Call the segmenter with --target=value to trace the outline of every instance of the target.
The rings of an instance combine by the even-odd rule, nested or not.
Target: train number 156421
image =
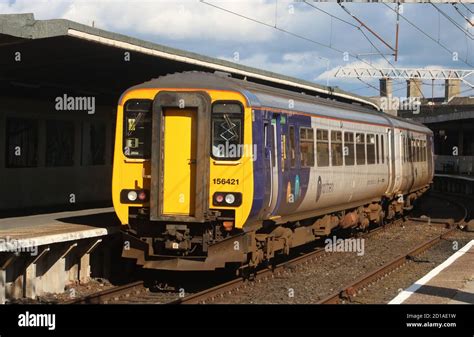
[[[222,185],[239,185],[239,179],[232,179],[218,178],[214,178],[213,180],[213,184]]]

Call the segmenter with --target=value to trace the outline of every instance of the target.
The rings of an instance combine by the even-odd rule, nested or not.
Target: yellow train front
[[[130,89],[122,95],[118,106],[113,176],[113,201],[115,210],[122,224],[126,226],[123,256],[136,259],[138,264],[146,268],[172,270],[213,270],[231,262],[242,263],[247,257],[242,228],[250,211],[253,190],[252,167],[251,111],[245,98],[239,92],[212,89],[214,83],[203,84],[199,74],[178,74],[145,83]]]

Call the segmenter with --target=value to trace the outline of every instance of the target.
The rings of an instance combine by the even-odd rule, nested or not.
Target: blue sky
[[[247,0],[235,1],[211,0],[207,2],[272,26],[280,28],[313,41],[300,39],[278,30],[240,17],[205,4],[197,0],[177,1],[141,0],[106,0],[102,1],[82,0],[57,1],[35,0],[0,0],[0,13],[34,13],[37,19],[64,18],[91,25],[93,20],[97,27],[166,45],[232,61],[324,84],[329,77],[329,84],[364,95],[376,95],[377,91],[356,79],[340,79],[332,76],[339,66],[370,66],[352,57],[345,61],[342,52],[346,51],[354,55],[375,67],[391,67],[356,27],[358,23],[337,4],[308,2],[318,8],[331,13],[334,17],[316,10],[306,3],[281,0]],[[401,18],[400,24],[399,59],[395,64],[393,56],[385,56],[396,67],[419,67],[471,69],[474,64],[474,29],[466,20],[463,15],[474,22],[474,5],[458,6],[460,13],[451,5],[437,5],[441,12],[429,4],[404,4],[403,15],[436,41],[429,38]],[[372,28],[393,47],[395,38],[395,14],[389,7],[382,4],[355,4],[347,3],[345,7]],[[364,31],[375,46],[384,54],[389,54],[390,50],[369,33]],[[395,82],[395,94],[402,96],[406,94],[404,82]],[[442,83],[435,83],[435,95],[442,95],[443,90]],[[425,96],[431,97],[431,84],[424,85]],[[373,86],[378,87],[378,80],[367,80]],[[329,45],[341,52],[321,46],[317,43]],[[452,52],[458,53],[458,60],[453,60]],[[458,26],[448,20],[444,14],[453,20]],[[466,95],[473,95],[474,91],[466,91]]]

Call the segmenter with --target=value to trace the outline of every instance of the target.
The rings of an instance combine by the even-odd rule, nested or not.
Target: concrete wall
[[[76,204],[107,201],[111,200],[112,159],[113,151],[115,116],[115,107],[107,106],[97,106],[95,114],[91,115],[84,111],[77,112],[69,111],[56,112],[52,102],[7,98],[3,97],[0,107],[0,180],[0,211],[7,210],[43,207],[70,204],[71,194],[74,194]],[[29,118],[38,120],[39,125],[38,162],[37,167],[25,168],[6,168],[6,121],[8,117]],[[74,123],[75,141],[74,162],[73,166],[57,167],[49,167],[45,166],[46,138],[46,120],[69,120]],[[99,121],[106,124],[105,165],[84,165],[84,146],[87,146],[87,133],[81,131],[84,126]]]

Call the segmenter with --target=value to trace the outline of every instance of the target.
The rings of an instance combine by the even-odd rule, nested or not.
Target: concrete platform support
[[[0,252],[0,304],[17,299],[26,298],[34,299],[46,293],[61,293],[65,292],[65,287],[73,283],[85,283],[91,280],[91,272],[93,268],[95,277],[107,278],[110,273],[110,268],[113,263],[105,259],[118,258],[110,253],[110,245],[115,242],[111,235],[104,238],[88,238],[74,241],[55,243],[38,247],[35,255],[28,252]]]

